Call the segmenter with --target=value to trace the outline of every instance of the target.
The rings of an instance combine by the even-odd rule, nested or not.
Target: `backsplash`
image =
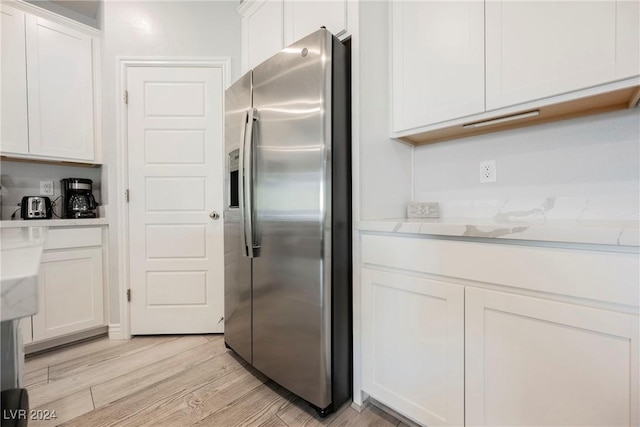
[[[23,196],[40,196],[40,181],[48,180],[53,181],[54,196],[48,196],[52,201],[61,195],[60,180],[64,178],[87,178],[93,180],[93,194],[99,204],[101,203],[101,167],[92,168],[63,165],[57,165],[17,162],[2,160],[0,164],[0,185],[2,185],[2,203],[1,220],[10,220],[12,214],[16,211]],[[59,199],[53,213],[60,215],[60,201]],[[16,214],[16,219],[21,219],[19,210]]]
[[[414,152],[414,189],[413,200],[419,202],[440,202],[441,218],[490,218],[502,220],[576,220],[640,220],[640,110],[636,109],[597,115],[417,147]],[[497,183],[481,183],[479,177],[479,163],[486,160],[496,160]]]

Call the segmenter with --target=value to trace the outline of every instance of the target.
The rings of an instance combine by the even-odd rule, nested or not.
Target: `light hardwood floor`
[[[223,335],[188,335],[135,337],[131,340],[117,341],[101,338],[28,358],[25,362],[25,384],[28,389],[31,409],[55,411],[57,418],[53,420],[30,420],[29,426],[43,426],[58,425],[85,427],[108,426],[213,426],[217,427],[238,426],[287,427],[310,426],[404,426],[401,422],[371,405],[359,414],[347,404],[329,417],[322,419],[303,401],[257,372],[224,346]]]

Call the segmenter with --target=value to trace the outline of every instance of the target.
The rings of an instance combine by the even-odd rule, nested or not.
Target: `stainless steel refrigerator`
[[[243,76],[226,91],[225,110],[225,146],[226,168],[224,226],[225,252],[225,344],[271,380],[307,400],[323,417],[351,398],[352,369],[351,260],[351,195],[349,46],[342,43],[325,29],[320,29],[276,54]]]

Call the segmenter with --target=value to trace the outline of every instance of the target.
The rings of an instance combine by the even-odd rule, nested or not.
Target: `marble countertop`
[[[38,220],[24,220],[0,221],[0,229],[9,228],[32,227],[36,226],[39,227],[53,227],[76,226],[108,225],[108,218],[85,218],[83,219],[60,219]]]
[[[34,226],[19,228],[8,228],[0,230],[0,287],[1,291],[0,300],[0,320],[5,321],[29,316],[36,313],[38,308],[37,287],[38,273],[44,244],[47,232],[47,227]]]
[[[640,246],[640,222],[631,220],[584,220],[538,219],[516,220],[511,221],[487,218],[454,218],[432,219],[413,219],[402,218],[398,219],[363,220],[357,223],[358,230],[391,233],[465,237],[557,242],[570,243],[611,245],[636,247]]]

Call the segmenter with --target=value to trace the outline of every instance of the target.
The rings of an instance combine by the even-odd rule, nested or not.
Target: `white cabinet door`
[[[90,36],[36,16],[27,15],[26,24],[26,44],[27,66],[29,131],[29,143],[30,153],[38,155],[90,161],[94,160],[94,120],[92,54],[92,40]]]
[[[367,269],[362,269],[362,320],[363,390],[382,403],[415,420],[428,426],[451,425],[464,425],[464,287],[432,280]]]
[[[560,94],[610,82],[639,74],[640,27],[639,22],[639,1],[486,1],[486,108],[490,110]]]
[[[104,324],[102,252],[101,248],[84,248],[71,250],[44,252],[42,258],[38,284],[39,312],[32,317],[33,327],[33,341],[37,341],[79,331]]]
[[[4,153],[14,153],[23,154],[28,152],[27,97],[26,74],[25,41],[25,13],[3,4],[0,7],[1,49],[2,53],[1,68],[1,129],[0,151]]]
[[[348,32],[347,9],[347,0],[326,0],[304,1],[286,0],[284,12],[285,31],[288,37],[285,44],[288,45],[318,30],[323,26],[335,36],[339,37]]]
[[[625,426],[638,425],[638,397],[639,367],[638,316],[624,314],[540,299],[484,290],[465,288],[465,365],[466,426],[502,425],[559,426],[578,425]]]
[[[243,14],[242,18],[243,58],[243,73],[259,64],[276,53],[284,47],[283,6],[283,0],[255,0]]]
[[[399,0],[392,2],[392,50],[393,130],[397,132],[478,113],[484,112],[484,3],[475,1],[448,2],[442,1],[415,1]]]

